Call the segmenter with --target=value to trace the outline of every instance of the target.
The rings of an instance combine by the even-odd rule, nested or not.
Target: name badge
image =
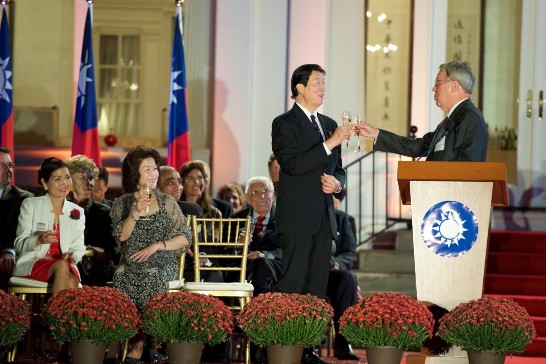
[[[445,148],[445,135],[435,146],[434,152],[443,151]]]

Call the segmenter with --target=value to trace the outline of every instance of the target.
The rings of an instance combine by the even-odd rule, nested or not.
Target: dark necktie
[[[253,242],[257,241],[255,240],[257,239],[261,239],[262,237],[262,232],[264,228],[263,222],[265,218],[265,216],[258,216],[257,219],[257,221],[254,227],[253,233]]]
[[[311,118],[312,124],[315,130],[319,137],[321,143],[325,141],[324,140],[317,123],[314,115],[311,115]]]

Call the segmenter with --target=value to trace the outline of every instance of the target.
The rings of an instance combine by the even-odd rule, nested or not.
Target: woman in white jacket
[[[14,275],[51,283],[54,293],[66,288],[76,288],[81,280],[76,265],[82,258],[85,251],[84,240],[85,217],[83,209],[71,202],[67,201],[66,197],[72,186],[72,181],[68,168],[62,160],[52,157],[44,160],[38,172],[38,182],[42,185],[46,192],[44,196],[26,199],[21,206],[14,246],[19,257],[13,272]]]

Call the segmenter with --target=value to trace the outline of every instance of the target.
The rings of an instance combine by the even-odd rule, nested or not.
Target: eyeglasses
[[[449,81],[454,81],[452,80],[453,79],[447,78],[443,80],[436,80],[434,84],[434,87],[437,88],[443,83],[445,83]]]
[[[13,169],[15,166],[15,164],[11,163],[12,162],[8,163],[0,162],[0,167],[4,168],[8,167],[6,168]]]
[[[260,197],[268,195],[272,192],[271,191],[267,189],[262,189],[264,190],[255,190],[251,192],[251,195],[254,197]]]

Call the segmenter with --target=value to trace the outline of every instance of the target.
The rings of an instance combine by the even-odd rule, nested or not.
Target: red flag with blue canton
[[[186,74],[184,56],[184,49],[182,35],[182,18],[180,6],[177,6],[176,20],[174,30],[173,55],[171,73],[170,107],[169,118],[168,153],[167,164],[177,169],[179,169],[183,164],[191,159],[189,130],[187,113]]]
[[[12,70],[10,52],[10,44],[7,13],[4,4],[2,7],[2,18],[0,26],[0,121],[1,125],[0,132],[0,146],[6,148],[10,148],[13,157],[14,137],[14,123],[13,102],[12,79]]]
[[[92,159],[98,165],[102,165],[100,153],[100,146],[98,134],[98,122],[96,98],[94,68],[91,17],[92,4],[88,4],[81,58],[77,98],[76,97],[75,114],[72,147],[72,156],[82,154]]]

